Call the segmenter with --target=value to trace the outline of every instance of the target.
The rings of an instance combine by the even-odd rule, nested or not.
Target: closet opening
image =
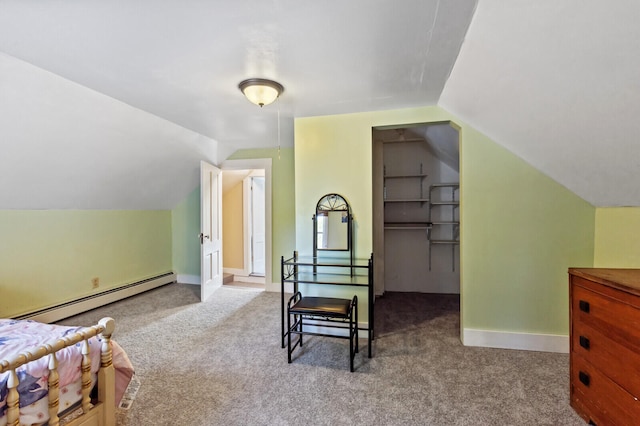
[[[422,323],[441,315],[460,315],[460,224],[459,131],[455,124],[448,122],[438,122],[411,125],[376,127],[372,129],[373,152],[374,278],[376,297],[376,332],[393,331],[393,327],[407,327],[407,321]]]

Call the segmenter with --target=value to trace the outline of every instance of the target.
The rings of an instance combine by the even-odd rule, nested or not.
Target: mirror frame
[[[313,216],[313,247],[314,257],[317,257],[317,251],[351,251],[352,247],[352,223],[353,219],[350,207],[345,198],[339,194],[331,193],[321,197],[316,206],[315,214]],[[317,232],[318,228],[318,219],[319,213],[323,213],[334,212],[332,211],[342,212],[346,212],[347,216],[347,247],[338,249],[330,248],[318,248],[317,244],[318,244]]]

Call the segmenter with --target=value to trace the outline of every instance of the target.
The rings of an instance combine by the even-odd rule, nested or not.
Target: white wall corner
[[[471,346],[510,349],[563,353],[569,353],[570,343],[569,336],[563,335],[524,333],[482,330],[465,328],[463,330],[462,343],[466,346]]]
[[[187,284],[200,285],[201,283],[201,277],[198,275],[178,274],[177,277],[177,282],[183,284]]]

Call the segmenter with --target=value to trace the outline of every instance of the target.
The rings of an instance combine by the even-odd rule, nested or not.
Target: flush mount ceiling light
[[[268,105],[275,101],[282,93],[284,91],[284,87],[280,84],[272,80],[257,78],[250,78],[239,83],[239,88],[247,98],[251,102],[261,107],[265,105]]]

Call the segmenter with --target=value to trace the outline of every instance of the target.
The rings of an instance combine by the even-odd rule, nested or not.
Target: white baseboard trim
[[[16,319],[29,319],[46,323],[51,323],[124,299],[164,285],[176,282],[176,277],[175,273],[171,272],[151,278],[114,288],[109,290],[72,301],[27,314]]]
[[[183,284],[187,284],[200,285],[201,283],[201,277],[198,275],[178,274],[177,277],[177,282]]]
[[[535,351],[564,353],[569,353],[570,342],[569,336],[563,335],[557,335],[495,331],[472,329],[465,328],[463,331],[462,341],[465,346],[471,346],[497,348]]]

